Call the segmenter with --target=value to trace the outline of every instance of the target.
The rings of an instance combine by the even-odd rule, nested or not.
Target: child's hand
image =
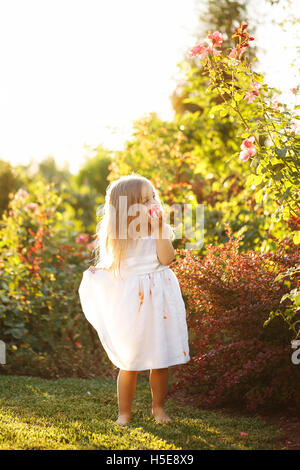
[[[159,207],[155,205],[156,206],[153,206],[149,209],[148,210],[149,215],[151,216],[155,215],[154,214],[158,216],[161,212]]]
[[[90,271],[94,274],[97,269],[95,266],[91,266],[87,269]]]
[[[162,227],[163,219],[163,214],[159,206],[155,205],[157,206],[153,206],[148,210],[147,214],[150,219],[151,223],[151,225],[153,221],[156,226],[157,222],[160,229]]]

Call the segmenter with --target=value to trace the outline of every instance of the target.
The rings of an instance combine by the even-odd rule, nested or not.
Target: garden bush
[[[299,386],[300,380],[300,366],[294,365],[291,360],[292,351],[291,347],[292,331],[278,316],[266,325],[270,312],[277,309],[283,312],[290,302],[288,298],[283,302],[279,301],[293,286],[283,281],[275,281],[276,276],[299,263],[300,255],[299,245],[295,245],[291,239],[287,238],[278,243],[279,247],[275,253],[261,253],[254,251],[239,254],[239,243],[242,235],[235,239],[226,223],[229,240],[222,246],[207,245],[206,256],[194,256],[192,251],[178,250],[176,258],[171,267],[178,277],[186,305],[191,357],[190,362],[183,367],[177,367],[174,374],[174,389],[178,390],[187,387],[201,406],[213,407],[234,404],[250,410],[256,410],[262,406],[266,409],[286,405],[300,408]],[[295,286],[300,280],[294,279]]]
[[[53,184],[47,185],[41,182],[37,183],[29,189],[20,189],[10,200],[8,209],[1,220],[0,237],[0,339],[6,343],[7,358],[6,364],[1,366],[1,373],[27,374],[45,377],[60,377],[76,375],[82,377],[99,374],[109,369],[107,360],[95,331],[86,321],[79,302],[78,289],[83,271],[88,267],[92,243],[89,234],[79,234],[64,220],[61,199],[54,191]]]

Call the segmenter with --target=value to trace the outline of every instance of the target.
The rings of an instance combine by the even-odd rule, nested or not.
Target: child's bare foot
[[[161,423],[172,422],[172,420],[165,412],[163,408],[152,408],[152,415],[154,416],[155,420],[157,423]]]
[[[126,424],[130,422],[130,415],[122,414],[123,415],[119,415],[118,418],[115,422],[117,424],[122,424],[120,425]]]

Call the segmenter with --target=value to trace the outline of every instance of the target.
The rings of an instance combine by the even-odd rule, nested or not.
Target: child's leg
[[[116,423],[121,424],[125,424],[130,421],[131,414],[131,410],[132,402],[134,397],[136,386],[138,371],[128,371],[120,369],[117,380],[118,403],[119,407],[119,415]]]
[[[163,368],[161,369],[152,369],[150,372],[150,383],[152,395],[152,412],[157,422],[168,422],[172,419],[164,412],[163,407],[166,395],[168,391],[169,368]]]

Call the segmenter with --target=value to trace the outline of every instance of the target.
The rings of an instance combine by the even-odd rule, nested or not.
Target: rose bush
[[[269,197],[279,205],[271,217],[271,221],[290,220],[292,216],[298,218],[300,214],[300,161],[299,157],[300,143],[300,137],[296,130],[296,122],[300,117],[274,98],[272,89],[264,82],[262,73],[252,72],[251,65],[247,60],[244,54],[249,46],[249,42],[255,39],[246,31],[248,24],[242,24],[236,28],[232,37],[238,41],[230,53],[217,49],[222,43],[222,34],[215,32],[206,36],[201,44],[197,45],[190,50],[190,58],[199,56],[204,70],[208,73],[210,80],[209,90],[217,92],[222,99],[222,103],[212,107],[211,112],[222,117],[229,113],[238,117],[243,128],[243,132],[236,136],[244,139],[241,144],[241,150],[231,157],[238,156],[243,163],[249,160],[253,172],[247,180],[247,185],[255,190],[255,200],[265,202]],[[292,304],[282,316],[278,311],[272,311],[269,320],[279,315],[287,321],[294,332],[295,339],[300,336],[300,324],[296,321],[300,303],[300,292],[296,286],[289,294]],[[295,244],[300,244],[300,234],[299,229],[292,230],[291,236]],[[297,88],[290,90],[295,94]],[[295,111],[300,107],[295,105]],[[289,277],[288,270],[285,278]]]
[[[64,221],[63,210],[60,206],[61,198],[53,191],[53,186],[35,182],[28,190],[21,189],[11,198],[8,209],[1,220],[0,235],[0,337],[7,345],[7,364],[1,367],[3,373],[18,373],[51,377],[77,375],[82,376],[102,372],[106,366],[106,357],[102,352],[97,336],[87,323],[82,312],[77,291],[82,273],[87,267],[93,244],[89,238],[89,234],[78,234]]]

